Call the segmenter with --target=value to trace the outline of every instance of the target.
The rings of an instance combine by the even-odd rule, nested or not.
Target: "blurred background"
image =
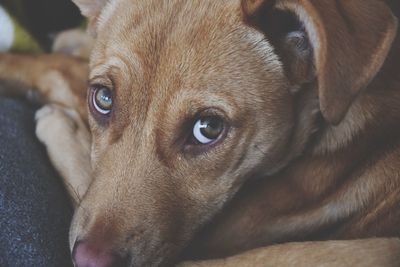
[[[19,23],[32,34],[44,49],[48,51],[51,46],[53,34],[61,31],[67,29],[78,27],[83,24],[83,20],[78,9],[71,0],[0,0],[0,4],[8,10],[14,17],[18,19]]]

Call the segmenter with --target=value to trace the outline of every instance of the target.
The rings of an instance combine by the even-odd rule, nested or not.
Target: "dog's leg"
[[[71,109],[62,108],[54,105],[46,105],[36,113],[36,118],[37,122],[36,133],[40,141],[44,143],[47,149],[50,158],[53,164],[63,178],[66,187],[73,200],[75,206],[79,204],[91,181],[90,149],[91,137],[86,125],[82,120],[77,112]]]
[[[75,204],[79,203],[90,182],[90,136],[87,126],[86,91],[88,72],[88,63],[84,60],[68,56],[54,54],[46,55],[28,55],[6,54],[0,53],[0,94],[27,96],[30,99],[32,95],[43,103],[51,103],[51,106],[46,106],[37,112],[37,136],[46,146],[52,162],[63,178],[66,186]]]
[[[400,239],[370,239],[368,240],[338,241],[291,243],[262,248],[251,251],[228,258],[220,260],[215,260],[200,262],[190,262],[177,265],[180,267],[225,267],[231,266],[252,267],[274,267],[278,266],[283,267],[288,266],[306,267],[313,266],[336,267],[373,267],[377,266],[384,267],[395,267],[400,266]]]
[[[8,85],[1,88],[8,88],[7,92],[0,92],[2,94],[27,96],[36,95],[31,93],[34,92],[39,94],[38,98],[44,103],[55,103],[59,105],[77,110],[85,121],[87,116],[86,105],[86,93],[88,74],[88,63],[83,60],[68,56],[54,54],[46,55],[28,55],[6,54],[0,53],[0,83],[5,83]]]

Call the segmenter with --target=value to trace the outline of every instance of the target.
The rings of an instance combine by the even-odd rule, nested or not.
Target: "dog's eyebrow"
[[[114,68],[120,70],[120,74],[123,75],[127,75],[130,77],[125,77],[123,78],[128,79],[133,76],[136,76],[140,67],[140,63],[138,59],[134,57],[129,57],[129,59],[125,59],[121,56],[115,55],[116,56],[112,56],[104,63],[100,63],[96,65],[94,65],[90,74],[90,79],[93,79],[95,77],[100,77],[106,75],[110,70]]]

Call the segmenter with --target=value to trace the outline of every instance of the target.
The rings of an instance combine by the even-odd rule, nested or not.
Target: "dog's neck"
[[[269,229],[272,242],[284,240],[287,232],[288,241],[292,239],[291,232],[304,233],[300,238],[324,238],[326,227],[332,227],[336,224],[338,230],[333,237],[338,238],[356,237],[369,232],[373,235],[382,235],[386,233],[364,230],[350,225],[342,227],[340,222],[345,221],[361,212],[360,218],[365,224],[371,223],[378,214],[377,210],[372,211],[377,214],[370,214],[365,208],[381,204],[394,190],[398,190],[400,183],[399,170],[378,165],[384,161],[396,165],[394,151],[400,146],[400,78],[399,74],[400,50],[400,36],[398,35],[386,62],[379,73],[356,99],[341,123],[335,126],[323,123],[316,134],[303,155],[291,163],[280,173],[271,178],[268,187],[278,186],[278,191],[289,184],[293,185],[292,190],[286,190],[286,197],[290,204],[282,209],[279,208],[275,211],[285,215],[275,218],[276,224]],[[273,190],[267,189],[266,195],[270,194],[274,195]],[[276,196],[267,200],[274,202],[278,199]],[[390,224],[386,230],[392,234]],[[365,222],[362,216],[371,218]],[[376,197],[378,191],[380,195]]]

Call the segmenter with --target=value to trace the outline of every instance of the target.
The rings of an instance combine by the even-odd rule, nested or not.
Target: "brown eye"
[[[201,118],[197,120],[193,128],[193,135],[194,137],[199,143],[204,145],[212,143],[218,139],[222,134],[224,130],[224,123],[222,119],[218,117],[214,116],[215,117],[207,117]]]
[[[101,113],[99,114],[107,115],[111,113],[113,102],[112,97],[112,93],[110,89],[106,87],[97,87],[94,92],[92,99],[93,105],[97,112]]]

